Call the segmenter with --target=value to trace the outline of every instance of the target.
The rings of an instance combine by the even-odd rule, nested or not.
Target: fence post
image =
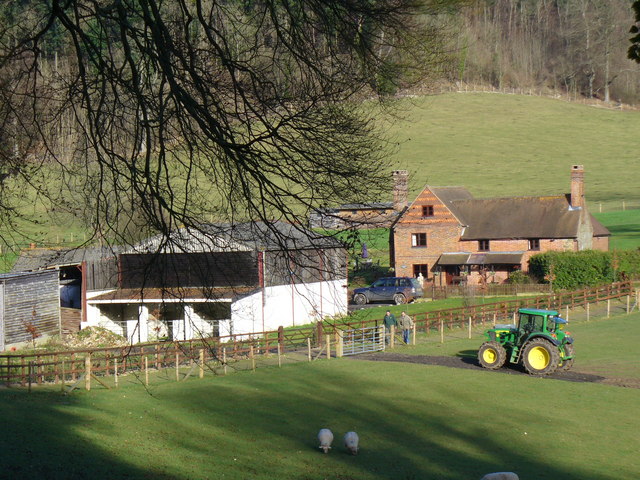
[[[440,336],[441,338],[440,343],[444,343],[444,328],[443,321],[441,318],[440,323]]]
[[[280,344],[278,344],[277,347],[278,365],[280,368],[281,366],[281,351]]]
[[[28,368],[28,392],[31,393],[32,376],[33,366],[33,361],[29,361]]]
[[[255,372],[256,368],[256,365],[254,353],[254,348],[252,344],[250,347],[249,355],[250,354],[251,363],[252,367],[252,371]]]
[[[308,357],[308,361],[311,362],[311,340],[308,336],[307,339],[307,343]]]
[[[323,335],[324,333],[323,327],[322,320],[319,320],[316,324],[316,329],[317,337],[316,335],[317,341],[317,345],[318,347],[322,346]]]
[[[87,353],[85,357],[85,388],[88,392],[91,388],[91,353]]]
[[[412,345],[416,345],[416,325],[415,320],[412,327]]]
[[[344,333],[341,329],[336,329],[336,358],[339,358],[343,356],[343,349],[344,343],[343,345],[344,337],[343,339]]]
[[[325,337],[326,345],[326,353],[327,359],[330,359],[331,357],[331,339],[329,334],[326,334],[326,339]]]
[[[472,318],[473,317],[469,316],[468,321],[468,338],[471,339],[472,337],[471,331],[472,327]]]
[[[205,357],[204,350],[202,347],[199,352],[200,362],[199,374],[199,378],[203,378],[204,377],[204,373]]]
[[[610,299],[607,299],[607,318],[611,317],[610,316]]]
[[[384,325],[380,325],[378,328],[378,338],[383,350],[384,350],[386,346],[385,335],[385,329]]]
[[[629,314],[630,312],[630,295],[627,295],[626,309],[626,313]]]
[[[226,351],[226,347],[224,347],[223,350],[223,370],[225,376],[227,373],[227,368]]]
[[[568,323],[569,321],[569,305],[567,305],[566,308],[566,318],[565,318]]]
[[[149,384],[149,379],[148,362],[148,358],[146,355],[144,358],[145,376],[145,386],[148,386]]]
[[[118,385],[118,362],[117,358],[114,358],[114,376],[115,386],[117,389]]]
[[[590,319],[590,303],[587,303],[586,306],[587,321],[591,320]]]
[[[61,391],[64,391],[65,387],[65,364],[63,359],[61,362]]]
[[[175,365],[176,381],[179,381],[179,352],[176,352],[175,357]]]
[[[279,326],[278,329],[278,345],[281,347],[279,348],[283,348],[284,344],[284,330],[283,326]]]
[[[395,325],[391,325],[390,328],[390,348],[394,348],[395,344]]]

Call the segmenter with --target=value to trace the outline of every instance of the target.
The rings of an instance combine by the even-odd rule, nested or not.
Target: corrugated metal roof
[[[265,250],[296,250],[322,248],[339,248],[343,246],[337,239],[318,234],[301,226],[283,222],[266,223],[262,222],[237,224],[205,224],[199,228],[179,229],[175,231],[168,237],[161,235],[149,238],[130,249],[127,253],[160,252],[179,252],[186,253]]]
[[[32,271],[63,266],[79,265],[84,261],[97,261],[104,258],[112,257],[118,253],[118,247],[105,247],[101,248],[52,249],[40,248],[23,250],[12,268],[12,272],[21,272]]]

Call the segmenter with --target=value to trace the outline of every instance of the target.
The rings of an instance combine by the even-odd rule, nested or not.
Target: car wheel
[[[363,294],[356,294],[353,299],[355,304],[360,305],[365,305],[367,302],[367,297]]]
[[[393,300],[396,305],[398,305],[406,303],[406,297],[403,295],[405,294],[398,293],[394,295]]]

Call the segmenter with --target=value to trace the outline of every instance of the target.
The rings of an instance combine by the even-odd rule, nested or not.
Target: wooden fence
[[[352,322],[318,322],[311,326],[270,331],[197,340],[150,343],[122,347],[22,354],[0,355],[0,381],[8,386],[55,383],[71,389],[81,386],[90,389],[92,379],[108,387],[103,380],[110,378],[109,384],[117,386],[119,375],[132,372],[146,376],[144,381],[148,383],[149,370],[175,372],[175,380],[180,381],[196,373],[201,377],[207,371],[222,375],[242,362],[243,369],[255,369],[258,358],[280,366],[285,355],[291,358],[295,354],[300,361],[310,361],[323,355],[331,359],[331,344],[339,344],[344,330],[378,326],[380,319]],[[590,305],[605,303],[609,314],[609,301],[617,299],[626,305],[625,311],[630,312],[631,302],[638,303],[637,293],[629,281],[584,290],[427,312],[414,315],[415,331],[429,335],[439,333],[443,342],[445,330],[462,329],[470,331],[475,327],[512,321],[519,307],[553,309],[565,313],[583,306],[588,314]]]
[[[552,286],[549,284],[526,284],[522,285],[512,284],[489,284],[485,285],[445,285],[441,286],[433,285],[425,289],[425,296],[430,294],[432,299],[445,299],[451,297],[470,297],[503,296],[516,296],[522,294],[552,294]]]

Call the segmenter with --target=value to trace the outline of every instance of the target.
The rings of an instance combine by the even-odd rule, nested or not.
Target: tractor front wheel
[[[485,342],[480,348],[478,352],[478,359],[480,364],[485,368],[491,369],[493,370],[501,368],[504,364],[506,359],[506,351],[502,345],[496,341],[491,341],[489,342]]]
[[[557,368],[560,362],[560,357],[558,348],[545,339],[537,338],[527,344],[523,353],[523,360],[524,366],[528,373],[535,375],[545,375],[552,374]]]
[[[569,370],[572,366],[574,362],[574,348],[573,344],[565,344],[563,348],[564,348],[564,357],[572,357],[570,358],[561,360],[561,364],[560,368],[565,371]]]

